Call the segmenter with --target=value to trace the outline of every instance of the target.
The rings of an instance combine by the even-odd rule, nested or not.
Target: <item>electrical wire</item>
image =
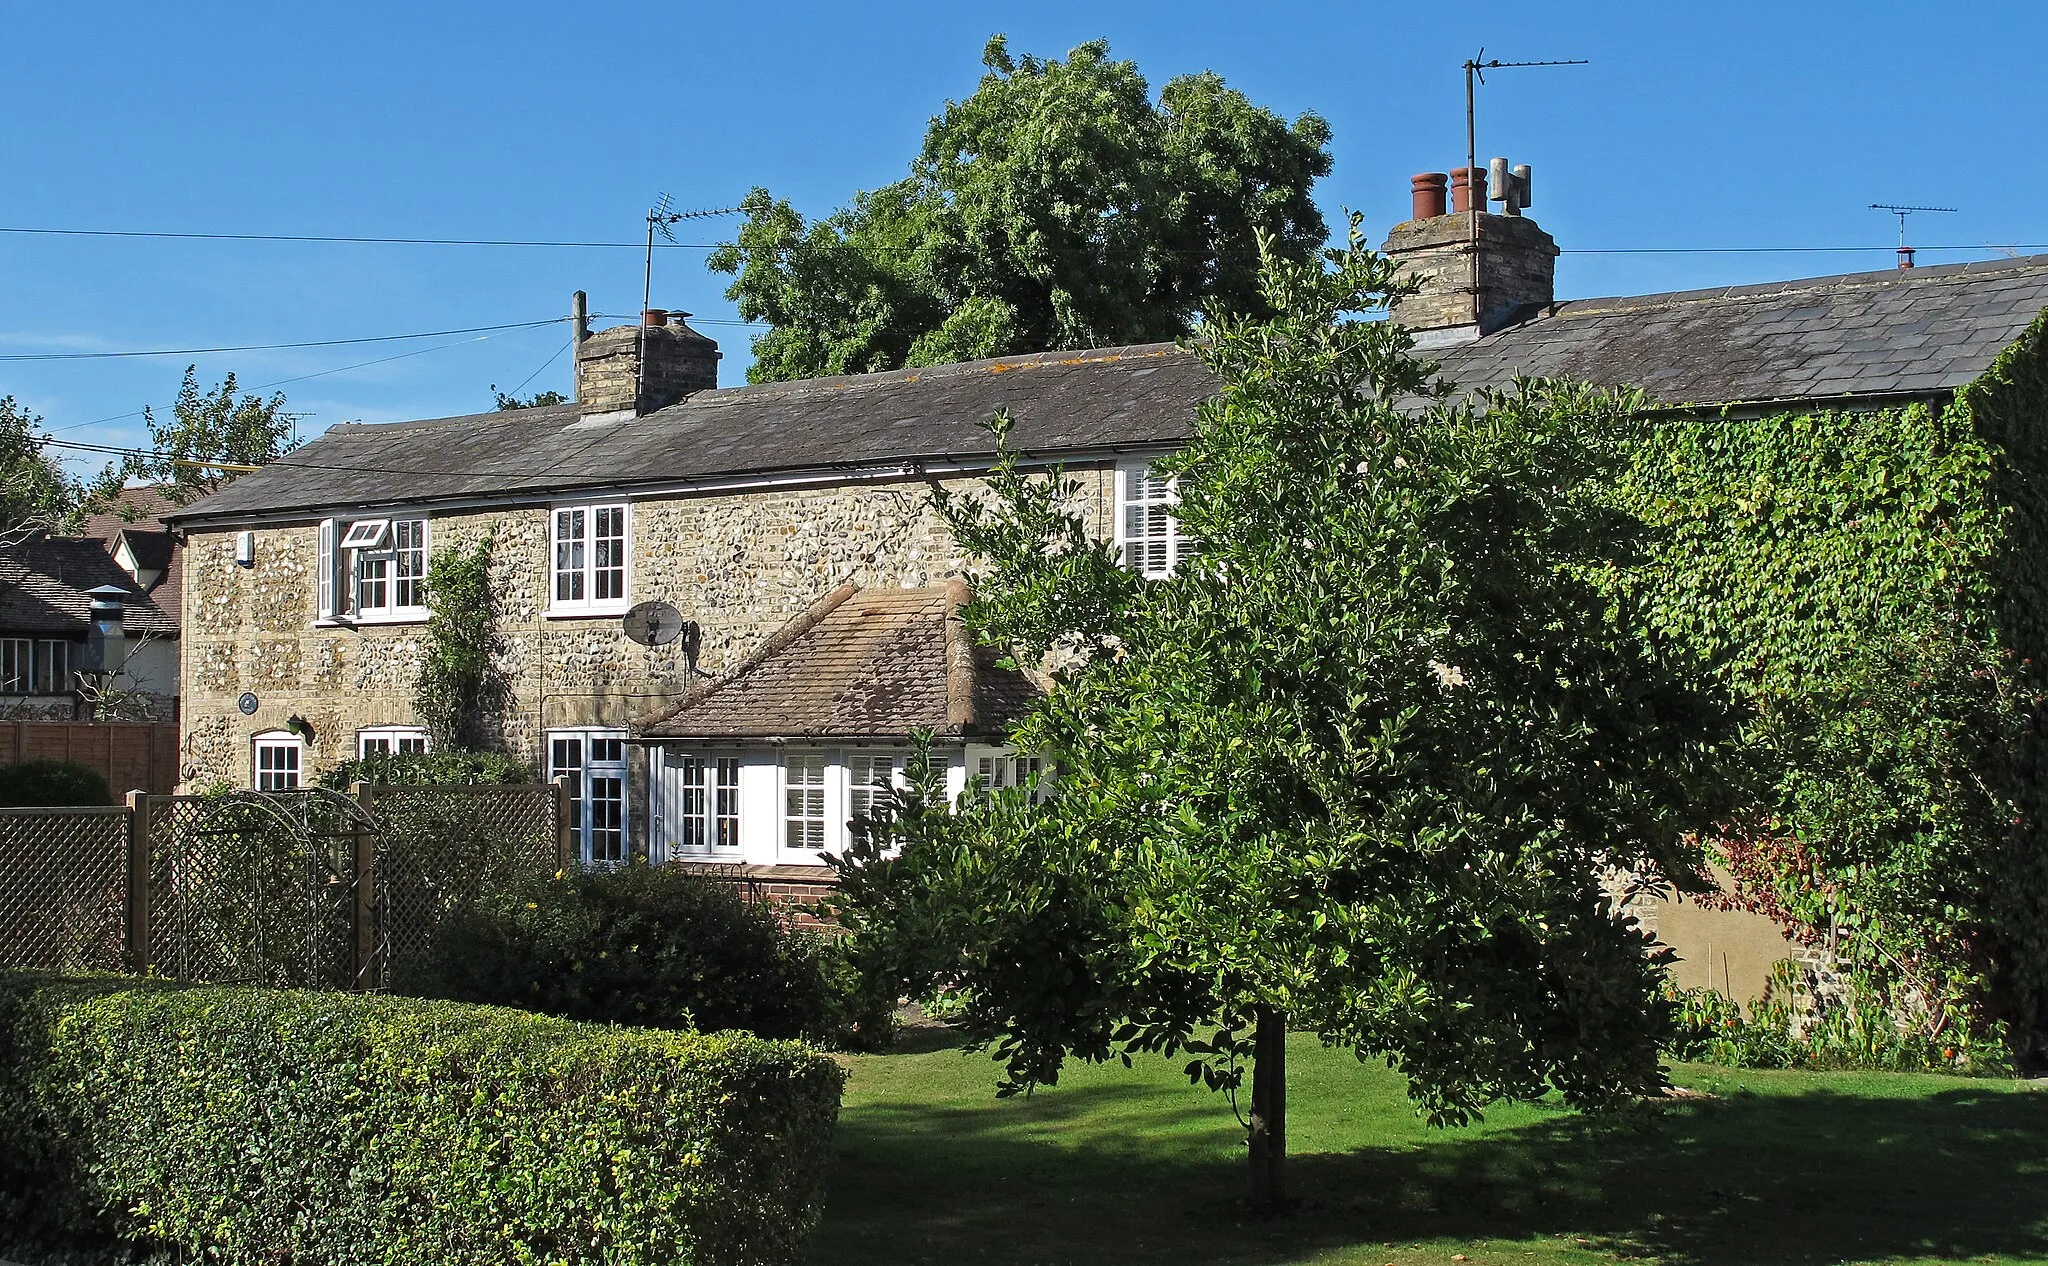
[[[79,229],[15,226],[0,226],[0,234],[180,240],[483,247],[645,250],[646,242],[632,241],[388,237],[361,235],[268,234]],[[1856,245],[1852,246],[1744,246],[1706,247],[1563,248],[1562,254],[1735,254],[1896,252],[1895,246]],[[2048,243],[1987,243],[1914,247],[1924,252],[1963,252],[2019,250],[2048,250]],[[655,242],[655,249],[715,250],[721,243]],[[874,252],[875,247],[841,243],[805,242],[807,249],[844,249]],[[900,247],[890,253],[915,253],[916,247]]]
[[[237,352],[279,350],[378,343],[533,328],[566,322],[572,318],[564,316],[538,321],[369,337],[301,341],[275,344],[96,352],[0,354],[0,362],[35,362],[143,357],[200,355]]]
[[[556,361],[572,344],[564,344],[556,349],[544,362],[515,388],[508,395],[514,398],[536,377]]]

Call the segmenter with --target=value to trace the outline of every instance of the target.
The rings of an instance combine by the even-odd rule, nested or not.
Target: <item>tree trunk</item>
[[[1275,1216],[1285,1210],[1286,1110],[1285,1015],[1276,1009],[1261,1005],[1255,1011],[1254,1062],[1249,1138],[1252,1209],[1259,1216]]]

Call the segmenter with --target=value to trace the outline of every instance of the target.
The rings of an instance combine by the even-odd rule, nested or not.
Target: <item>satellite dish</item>
[[[673,641],[683,633],[685,623],[679,611],[670,604],[659,601],[648,601],[637,604],[626,613],[622,620],[623,633],[633,642],[646,646],[661,646]]]

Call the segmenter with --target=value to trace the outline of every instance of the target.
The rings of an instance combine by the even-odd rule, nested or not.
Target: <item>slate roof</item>
[[[1661,294],[1579,300],[1555,304],[1540,316],[1476,342],[1431,351],[1448,377],[1466,387],[1504,386],[1516,375],[1577,378],[1611,386],[1635,385],[1666,405],[1785,401],[1837,396],[1929,395],[1948,392],[1973,380],[2048,306],[2048,255]]]
[[[996,666],[994,651],[976,647],[956,613],[970,595],[963,581],[921,589],[837,588],[774,636],[729,675],[705,683],[667,709],[635,721],[635,734],[645,738],[712,740],[762,739],[847,740],[905,739],[921,728],[949,738],[996,737],[1038,697],[1036,687],[1020,673]]]
[[[1176,446],[1191,435],[1195,405],[1214,390],[1214,379],[1192,355],[1162,344],[1014,357],[911,370],[706,391],[642,418],[583,418],[574,404],[405,423],[340,426],[208,499],[164,516],[174,523],[478,497],[541,498],[557,493],[816,474],[989,459],[993,448],[981,424],[1005,407],[1016,419],[1012,443],[1028,455],[1073,456]],[[1429,350],[1449,378],[1466,386],[1504,385],[1516,375],[1573,376],[1609,385],[1636,384],[1667,405],[1946,393],[1976,377],[2048,304],[2048,255],[2027,258],[1856,274],[1666,294],[1567,301],[1479,341]]]
[[[345,506],[721,480],[772,473],[828,472],[884,464],[986,459],[994,448],[982,424],[1006,407],[1016,420],[1012,443],[1023,451],[1064,453],[1172,444],[1191,434],[1193,406],[1214,391],[1214,380],[1196,360],[1168,344],[1040,354],[935,367],[707,391],[640,418],[584,420],[574,404],[407,423],[336,426],[316,440],[169,518],[178,521]]]
[[[182,549],[160,516],[178,507],[158,485],[138,485],[121,489],[112,499],[84,519],[77,535],[100,539],[111,556],[119,540],[126,540],[139,568],[160,572],[156,581],[148,591],[155,606],[175,622],[181,610]]]
[[[23,635],[83,636],[89,628],[90,601],[86,591],[105,585],[115,585],[134,595],[124,609],[124,628],[132,636],[176,637],[178,633],[178,610],[158,605],[163,587],[144,595],[108,553],[102,541],[85,537],[42,537],[0,549],[0,633]]]

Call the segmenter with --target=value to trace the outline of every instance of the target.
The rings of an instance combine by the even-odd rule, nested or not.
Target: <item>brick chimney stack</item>
[[[1495,160],[1492,182],[1487,169],[1417,174],[1412,180],[1413,218],[1394,227],[1381,249],[1423,282],[1421,291],[1401,304],[1394,318],[1417,333],[1419,346],[1440,346],[1474,340],[1520,320],[1554,301],[1554,261],[1560,250],[1548,233],[1519,213],[1528,203],[1529,175],[1527,167],[1507,168],[1502,160]],[[1472,200],[1481,193],[1502,204],[1503,214],[1478,213],[1476,302],[1473,275]]]
[[[686,325],[687,312],[650,309],[643,313],[641,324],[620,326],[593,333],[579,341],[575,350],[575,398],[585,415],[629,410],[640,416],[674,404],[690,395],[717,387],[717,367],[722,355],[715,341]],[[646,360],[645,373],[639,368],[643,348]]]

